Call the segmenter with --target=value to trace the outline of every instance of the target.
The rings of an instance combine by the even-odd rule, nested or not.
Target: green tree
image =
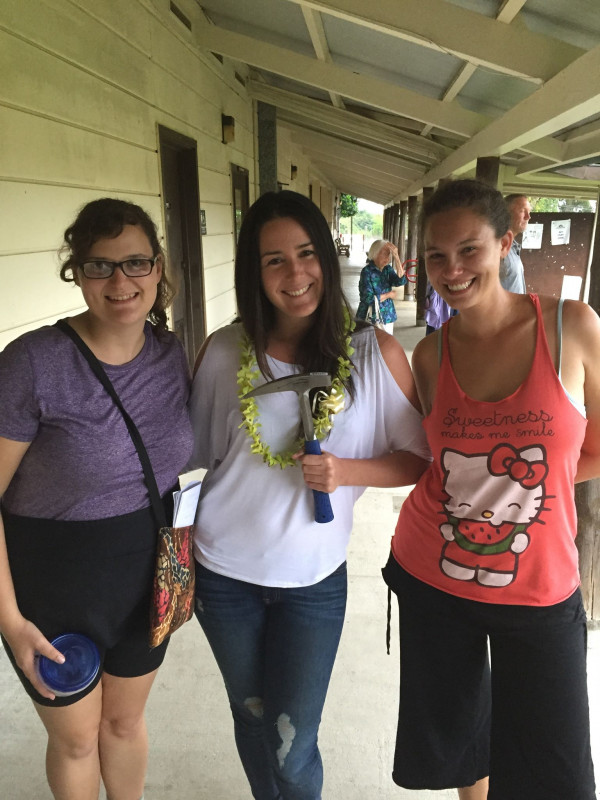
[[[359,233],[361,233],[368,237],[379,238],[382,236],[382,227],[383,223],[382,219],[382,215],[376,215],[371,212],[361,209],[356,214],[353,219],[354,230]]]
[[[529,198],[531,206],[533,212],[557,212],[561,211],[564,204],[564,200],[552,197],[531,197]]]
[[[582,213],[595,213],[595,206],[589,200],[583,199],[571,198],[565,201],[564,210]]]
[[[340,199],[340,217],[352,217],[358,212],[358,202],[357,197],[347,194],[341,194]]]
[[[580,212],[595,213],[595,204],[586,199],[545,197],[529,197],[532,211],[539,212],[552,212],[556,213],[563,212]]]
[[[356,231],[367,235],[371,235],[374,222],[373,215],[364,210],[358,210],[354,217],[354,226]]]

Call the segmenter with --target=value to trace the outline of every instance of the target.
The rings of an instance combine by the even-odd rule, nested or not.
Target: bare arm
[[[64,662],[64,657],[53,647],[36,626],[22,616],[17,605],[7,553],[3,521],[0,514],[0,629],[8,642],[19,666],[40,694],[50,699],[54,699],[54,695],[43,686],[38,679],[34,667],[34,659],[37,652],[60,663]],[[17,442],[0,437],[0,496],[4,493],[29,447],[29,443]]]
[[[589,305],[578,302],[567,302],[564,307],[563,320],[563,339],[562,380],[566,390],[576,399],[583,402],[586,408],[587,426],[585,438],[582,447],[575,481],[580,482],[594,478],[600,477],[600,371],[597,366],[600,362],[600,319]]]
[[[398,253],[397,247],[390,242],[388,246],[392,259],[393,267],[399,278],[403,277],[405,272]],[[380,299],[382,300],[395,297],[395,292],[393,288],[391,291],[381,294]]]
[[[308,487],[330,493],[341,485],[348,485],[390,487],[414,484],[429,464],[428,461],[408,451],[395,451],[376,457],[364,459],[339,458],[325,451],[321,456],[298,456],[301,461],[305,481]],[[404,350],[393,337],[377,329],[376,334],[383,357],[398,385],[411,404],[420,412],[420,405],[412,374]]]
[[[390,242],[388,246],[392,257],[394,269],[401,278],[404,274],[404,269],[401,262],[398,251],[396,246],[391,243]]]
[[[412,359],[412,367],[416,386],[423,414],[427,417],[431,410],[436,391],[439,368],[439,338],[442,334],[440,329],[421,340],[415,348]]]

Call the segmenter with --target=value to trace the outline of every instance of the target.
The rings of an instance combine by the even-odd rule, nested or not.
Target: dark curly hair
[[[432,215],[456,208],[466,208],[483,217],[494,230],[497,238],[501,238],[509,231],[510,217],[505,200],[500,192],[488,184],[472,179],[458,179],[448,181],[441,186],[424,202],[420,217],[420,233],[422,238],[425,225]]]
[[[159,332],[167,330],[167,309],[172,301],[175,291],[174,286],[167,275],[165,255],[158,240],[157,227],[148,214],[138,205],[115,198],[105,197],[90,202],[81,208],[74,222],[65,231],[63,244],[59,252],[61,263],[60,278],[66,282],[74,282],[75,271],[86,259],[92,246],[100,239],[118,237],[126,225],[139,226],[147,236],[154,256],[160,255],[162,259],[162,274],[158,284],[156,299],[147,317]]]
[[[310,199],[294,191],[266,192],[250,207],[243,220],[240,232],[235,263],[235,288],[239,315],[246,331],[254,345],[257,362],[262,373],[272,379],[266,358],[266,351],[269,333],[275,325],[275,310],[263,290],[259,242],[261,231],[266,222],[280,218],[292,218],[307,232],[320,263],[323,279],[323,294],[311,327],[299,344],[295,360],[307,371],[323,371],[336,374],[338,366],[338,357],[346,355],[346,330],[344,308],[353,316],[342,290],[340,266],[331,232],[321,210]],[[352,396],[353,387],[351,379],[347,386]]]

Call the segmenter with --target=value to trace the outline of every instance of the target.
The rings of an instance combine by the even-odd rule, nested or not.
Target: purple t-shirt
[[[31,444],[2,499],[8,511],[25,516],[69,520],[99,519],[130,513],[150,504],[138,455],[121,414],[71,340],[55,327],[42,327],[11,342],[0,355],[0,437]],[[144,347],[133,360],[123,365],[103,365],[123,404],[138,428],[150,458],[160,493],[164,493],[175,484],[190,457],[193,441],[187,406],[190,382],[189,371],[183,348],[173,333],[155,336],[150,324],[146,322]]]

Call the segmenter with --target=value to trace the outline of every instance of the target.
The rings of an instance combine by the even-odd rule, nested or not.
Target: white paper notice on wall
[[[579,300],[581,291],[582,279],[580,276],[566,275],[563,277],[563,281],[561,291],[561,298],[568,299]]]
[[[542,239],[544,224],[542,223],[529,223],[522,236],[522,249],[540,249],[542,244]]]
[[[571,219],[566,219],[564,220],[552,220],[551,225],[551,245],[562,245],[569,244],[570,240],[570,229]]]

